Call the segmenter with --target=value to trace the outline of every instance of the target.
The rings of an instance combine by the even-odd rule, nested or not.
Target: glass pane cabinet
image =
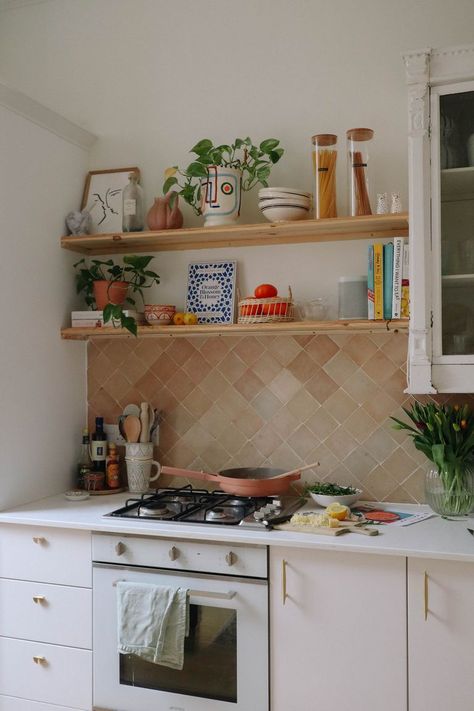
[[[404,56],[407,73],[409,100],[410,292],[411,302],[408,369],[409,393],[474,392],[474,45],[461,47],[411,52]]]

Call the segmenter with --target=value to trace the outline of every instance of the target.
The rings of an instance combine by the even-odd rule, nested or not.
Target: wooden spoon
[[[125,419],[123,424],[123,428],[126,438],[127,442],[132,443],[137,443],[140,437],[141,427],[140,419],[134,415],[128,415]]]

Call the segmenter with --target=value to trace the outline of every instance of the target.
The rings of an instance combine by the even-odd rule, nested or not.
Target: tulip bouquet
[[[431,402],[423,405],[415,401],[411,410],[403,408],[413,424],[409,424],[393,417],[395,429],[406,430],[413,439],[415,447],[426,455],[435,464],[440,483],[436,491],[437,504],[433,505],[432,490],[427,479],[427,498],[432,508],[443,514],[459,515],[469,512],[474,504],[473,471],[474,463],[474,414],[467,405],[441,405]]]

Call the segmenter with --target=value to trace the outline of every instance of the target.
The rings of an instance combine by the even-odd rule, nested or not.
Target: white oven
[[[176,541],[154,538],[95,534],[93,538],[94,688],[94,709],[117,711],[268,711],[268,607],[267,552],[264,546],[249,547],[190,541]],[[190,630],[185,642],[184,665],[182,671],[145,661],[136,655],[119,653],[117,647],[117,618],[116,583],[120,580],[133,581],[188,588],[190,598]]]

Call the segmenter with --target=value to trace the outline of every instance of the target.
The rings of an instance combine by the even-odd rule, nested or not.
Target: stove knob
[[[171,561],[172,561],[176,560],[179,556],[179,550],[174,546],[173,546],[169,549],[168,554],[168,555]]]
[[[237,560],[237,556],[234,552],[230,551],[230,552],[226,554],[225,559],[228,566],[232,566]]]
[[[126,545],[122,542],[120,540],[115,546],[115,550],[118,556],[122,555],[125,553],[126,549]]]

